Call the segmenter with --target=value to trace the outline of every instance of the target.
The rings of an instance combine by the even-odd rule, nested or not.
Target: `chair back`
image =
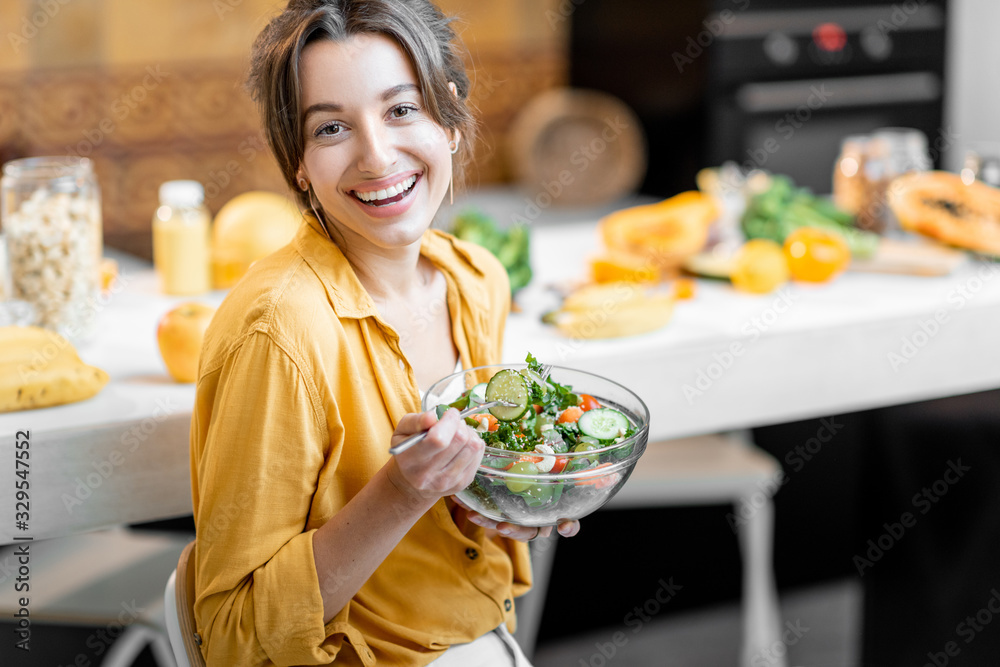
[[[192,541],[184,549],[179,558],[177,567],[166,588],[166,607],[168,630],[178,667],[205,667],[206,663],[200,649],[201,639],[197,632],[193,609],[195,597],[195,571],[193,563],[196,542]],[[175,603],[175,610],[170,609]],[[187,662],[182,662],[186,656]],[[176,619],[177,625],[172,623]]]

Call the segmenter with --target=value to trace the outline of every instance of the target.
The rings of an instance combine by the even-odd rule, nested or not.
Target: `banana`
[[[595,298],[596,291],[588,286],[568,296],[561,309],[547,315],[545,321],[555,325],[562,334],[575,339],[598,339],[622,337],[641,334],[656,330],[667,324],[672,316],[675,299],[673,294],[657,294],[649,295],[640,287],[631,284],[632,290],[627,293],[619,286],[616,293],[613,287],[602,292],[602,298]],[[618,296],[618,300],[613,299],[614,294]]]
[[[83,363],[72,344],[60,335],[38,327],[0,327],[0,412],[46,407],[78,401],[93,397],[108,383],[110,377],[103,370]]]
[[[82,363],[73,345],[60,334],[39,327],[25,326],[0,326],[0,364],[16,362],[23,364],[40,365],[60,361]]]
[[[645,291],[634,282],[619,281],[603,284],[587,285],[571,293],[564,299],[561,310],[567,311],[610,310],[617,309],[630,303],[642,301],[645,297]]]

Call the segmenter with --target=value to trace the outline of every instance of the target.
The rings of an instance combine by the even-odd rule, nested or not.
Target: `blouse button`
[[[512,601],[509,599],[505,599],[504,604],[505,611],[511,611],[512,607]]]
[[[479,555],[477,550],[473,548],[469,547],[465,551],[466,556],[471,560],[476,560]]]

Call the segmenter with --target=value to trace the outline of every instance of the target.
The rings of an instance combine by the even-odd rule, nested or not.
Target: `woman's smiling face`
[[[303,51],[300,64],[305,151],[299,174],[311,183],[328,222],[351,247],[398,248],[418,243],[423,232],[429,227],[449,185],[452,170],[449,142],[453,137],[426,112],[416,73],[404,51],[391,38],[375,34],[360,34],[339,42],[322,40],[311,43]]]

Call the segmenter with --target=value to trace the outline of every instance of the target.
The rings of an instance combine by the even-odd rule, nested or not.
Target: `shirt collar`
[[[374,303],[360,282],[350,264],[338,246],[329,239],[322,227],[314,216],[305,215],[304,219],[307,224],[301,225],[293,241],[294,247],[323,284],[329,300],[337,316],[341,318],[354,318],[377,317],[378,313]]]
[[[323,228],[314,216],[305,215],[304,220],[307,224],[301,225],[293,241],[293,246],[323,283],[329,300],[339,318],[355,318],[378,317],[377,308],[339,247],[329,239]],[[474,261],[470,253],[452,236],[435,229],[430,229],[422,236],[420,252],[445,274],[450,283],[463,286],[463,291],[473,285],[479,286],[480,280],[467,280],[471,278],[482,278],[484,274]],[[481,295],[466,294],[474,299]]]

